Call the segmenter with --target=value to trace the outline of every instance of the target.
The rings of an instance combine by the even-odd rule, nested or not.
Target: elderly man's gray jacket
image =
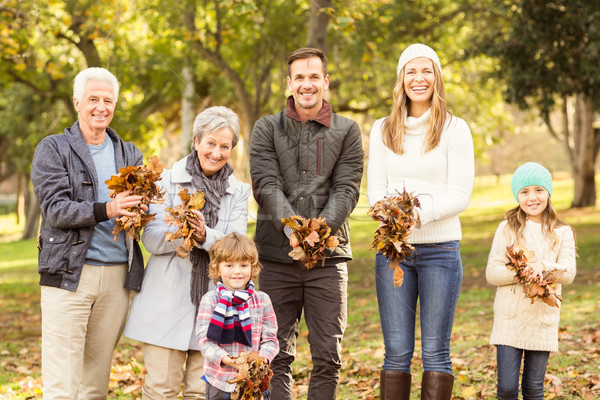
[[[253,129],[250,156],[250,168],[254,196],[259,205],[255,239],[261,258],[278,262],[291,263],[289,240],[283,232],[281,219],[297,214],[308,218],[323,216],[341,244],[332,252],[327,251],[327,258],[335,262],[352,259],[348,221],[348,217],[356,205],[359,197],[364,158],[360,128],[355,121],[332,113],[330,104],[325,101],[316,118],[302,122],[295,110],[292,96],[289,96],[286,110],[274,115],[265,116],[257,121]]]
[[[71,291],[76,291],[95,225],[109,219],[106,212],[106,203],[97,202],[98,190],[98,179],[92,156],[80,130],[78,121],[70,128],[66,128],[63,134],[52,135],[44,138],[36,148],[32,163],[31,178],[35,193],[38,197],[42,213],[42,221],[38,245],[38,267],[41,285],[58,287]],[[108,137],[113,141],[117,169],[127,166],[140,165],[144,159],[142,153],[133,143],[125,142],[111,129],[107,128]],[[126,237],[129,254],[129,270],[124,287],[139,292],[143,276],[143,257],[138,243]]]

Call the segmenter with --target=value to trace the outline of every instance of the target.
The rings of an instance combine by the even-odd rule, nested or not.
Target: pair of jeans
[[[521,383],[523,400],[543,400],[544,396],[544,382],[549,356],[549,352],[545,351],[537,351],[525,350],[503,345],[497,345],[497,370],[498,374],[497,397],[501,400],[514,400],[518,399],[519,389],[519,377],[521,364],[523,360],[523,374]]]
[[[292,365],[296,352],[296,342],[299,332],[298,325],[303,312],[308,331],[308,336],[313,366],[310,376],[308,399],[323,400],[335,400],[339,379],[339,370],[341,366],[341,344],[347,321],[347,289],[348,275],[346,263],[328,261],[324,267],[319,264],[308,270],[302,262],[296,260],[291,264],[279,263],[261,259],[262,269],[259,278],[259,288],[270,296],[277,319],[280,351],[270,365],[274,374],[270,383],[271,399],[282,400],[291,400],[293,387]]]
[[[441,243],[415,244],[411,255],[401,262],[400,266],[404,272],[403,284],[399,287],[395,287],[393,281],[393,270],[389,269],[389,261],[379,252],[376,257],[376,288],[385,349],[383,370],[396,370],[409,373],[415,346],[415,325],[417,300],[420,304],[420,318],[423,367],[425,371],[436,371],[452,374],[452,365],[450,357],[450,339],[456,305],[462,282],[462,265],[460,253],[460,245],[458,241],[450,241]]]

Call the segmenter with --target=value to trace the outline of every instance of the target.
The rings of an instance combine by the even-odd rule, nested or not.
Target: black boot
[[[425,371],[422,377],[421,400],[451,400],[454,379],[453,375],[436,371]]]
[[[407,372],[403,372],[395,370],[382,370],[380,373],[380,400],[410,400],[411,380],[411,374]]]

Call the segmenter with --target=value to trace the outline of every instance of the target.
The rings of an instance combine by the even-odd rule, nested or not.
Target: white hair
[[[223,128],[229,128],[233,134],[232,147],[235,147],[239,139],[241,129],[240,127],[238,115],[230,109],[224,106],[214,106],[206,109],[199,114],[195,119],[193,126],[193,138],[198,142],[200,142],[205,134],[214,132]],[[192,141],[192,149],[194,148],[194,144]]]
[[[109,83],[112,85],[114,93],[114,101],[117,101],[119,90],[119,83],[116,77],[109,71],[107,69],[95,67],[91,67],[83,70],[77,74],[74,80],[73,93],[73,98],[81,101],[85,93],[85,86],[88,81],[100,81]]]

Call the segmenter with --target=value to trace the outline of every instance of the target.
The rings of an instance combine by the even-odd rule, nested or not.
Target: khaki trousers
[[[145,343],[143,347],[145,365],[147,372],[142,390],[142,400],[177,400],[183,382],[182,400],[205,400],[205,381],[202,380],[204,359],[200,351],[193,350],[183,351],[152,345]]]
[[[42,363],[43,399],[79,399],[83,400],[106,399],[110,374],[112,354],[124,328],[129,305],[129,291],[123,287],[128,269],[126,264],[114,266],[97,266],[84,264],[79,285],[76,292],[48,286],[41,286],[42,336]]]

